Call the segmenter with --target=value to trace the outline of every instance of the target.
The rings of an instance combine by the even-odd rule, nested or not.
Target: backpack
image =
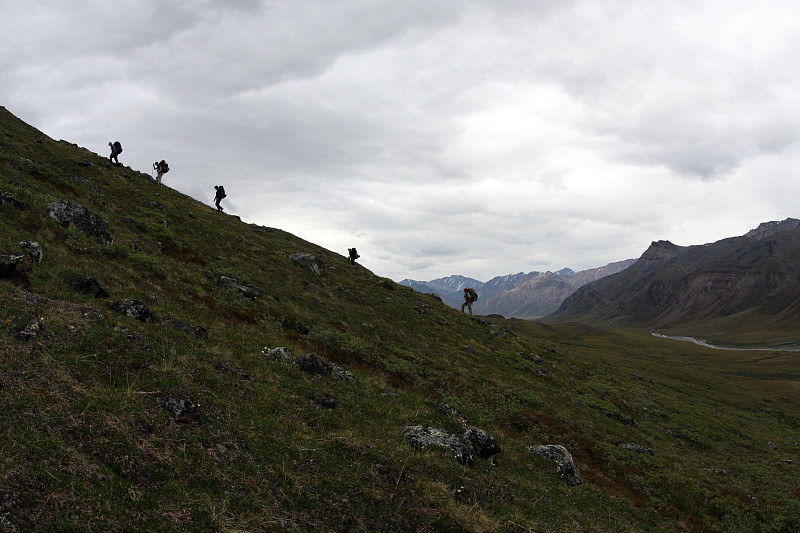
[[[160,169],[162,173],[162,174],[166,174],[169,170],[168,164],[163,160],[160,163]]]
[[[478,296],[477,292],[473,289],[472,288],[468,288],[466,292],[467,297],[467,301],[472,302],[473,302],[477,301],[478,297]]]
[[[123,150],[120,142],[119,141],[115,141],[113,144],[114,149],[117,154],[122,153]]]
[[[219,186],[217,192],[217,196],[220,198],[225,198],[226,196],[226,194],[223,186]]]

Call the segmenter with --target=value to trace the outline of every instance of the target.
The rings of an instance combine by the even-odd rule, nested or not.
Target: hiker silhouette
[[[120,165],[118,159],[118,155],[123,151],[121,145],[119,141],[114,141],[113,143],[111,142],[108,143],[111,149],[111,153],[109,157],[109,161],[118,165]]]
[[[160,188],[163,175],[169,171],[169,167],[167,163],[163,159],[159,162],[154,162],[153,165],[154,170],[157,172],[156,180]]]
[[[225,198],[226,194],[223,186],[221,185],[213,186],[216,191],[215,200],[215,204],[219,212],[224,211],[220,204],[221,200]]]
[[[351,264],[351,265],[355,266],[355,260],[359,258],[360,256],[357,251],[355,247],[351,248],[348,248],[349,260]]]

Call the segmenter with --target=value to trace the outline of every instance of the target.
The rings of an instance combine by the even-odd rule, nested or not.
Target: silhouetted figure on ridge
[[[225,198],[226,194],[223,185],[215,186],[214,187],[216,191],[215,200],[215,204],[218,210],[222,213],[223,209],[220,204],[221,200]]]
[[[167,163],[163,159],[159,162],[154,162],[153,165],[154,170],[157,171],[156,180],[160,188],[163,175],[169,171],[169,167]]]
[[[355,266],[355,260],[359,258],[360,256],[357,251],[355,247],[351,248],[348,248],[349,258],[351,265]]]
[[[123,150],[120,141],[114,141],[113,143],[111,142],[108,143],[111,149],[111,153],[109,157],[109,161],[118,165],[120,165],[118,160],[118,156]]]

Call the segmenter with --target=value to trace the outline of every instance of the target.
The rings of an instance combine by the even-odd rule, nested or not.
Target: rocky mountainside
[[[796,486],[800,417],[796,400],[796,357],[710,356],[707,348],[659,339],[637,330],[599,331],[579,324],[550,325],[524,320],[466,316],[432,298],[378,276],[340,255],[282,230],[245,222],[155,181],[148,175],[66,141],[56,141],[0,108],[0,531],[317,532],[700,531],[800,531]]]
[[[634,263],[634,258],[578,272],[566,268],[556,272],[540,272],[520,273],[496,277],[484,283],[474,279],[461,276],[451,276],[426,282],[406,279],[399,282],[420,292],[438,294],[446,304],[460,310],[463,299],[463,288],[469,286],[475,288],[479,293],[479,301],[473,305],[473,311],[482,315],[495,314],[511,317],[531,319],[547,315],[558,309],[562,302],[579,287],[590,282],[623,270]]]
[[[711,330],[711,323],[719,331],[739,328],[742,323],[758,324],[775,331],[800,331],[800,220],[789,219],[779,222],[768,222],[742,236],[729,238],[708,244],[691,246],[679,246],[667,241],[654,241],[634,265],[622,272],[585,285],[564,301],[558,311],[548,317],[548,321],[578,321],[596,325],[611,323],[629,323],[655,328],[697,328],[701,324],[708,324],[707,330]]]

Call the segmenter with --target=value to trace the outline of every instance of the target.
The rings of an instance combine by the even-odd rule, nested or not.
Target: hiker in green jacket
[[[463,312],[466,305],[469,311],[470,316],[473,316],[472,303],[478,299],[477,292],[472,288],[464,288],[464,295],[465,301],[462,305],[461,310]]]

